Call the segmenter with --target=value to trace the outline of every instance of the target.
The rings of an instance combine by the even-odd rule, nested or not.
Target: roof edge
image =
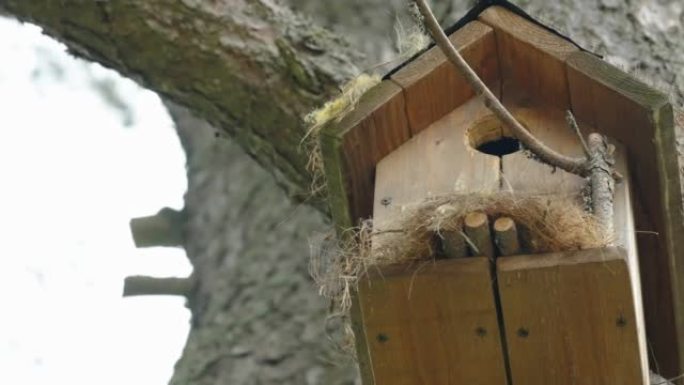
[[[462,18],[444,30],[447,35],[450,35],[472,21],[477,20],[480,14],[489,7],[496,6],[501,6],[514,13],[573,44],[582,51],[587,52],[600,58],[602,57],[582,47],[572,39],[553,28],[544,24],[533,17],[516,5],[507,0],[479,0]],[[405,61],[388,71],[383,77],[383,79],[388,79],[395,73],[424,53],[435,45],[434,41]]]

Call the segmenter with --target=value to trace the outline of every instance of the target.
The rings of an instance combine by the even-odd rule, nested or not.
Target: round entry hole
[[[492,115],[489,115],[475,122],[467,131],[468,142],[471,147],[482,153],[501,157],[502,156],[514,153],[520,150],[520,143],[503,125],[499,120]]]

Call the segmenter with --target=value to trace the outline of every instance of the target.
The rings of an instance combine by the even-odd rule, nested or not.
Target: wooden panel
[[[573,195],[579,193],[585,184],[584,178],[555,168],[531,158],[522,152],[502,156],[503,190],[517,193],[540,194],[566,194]],[[511,111],[529,131],[544,143],[560,153],[570,156],[585,156],[577,136],[567,125],[564,111],[553,108],[517,108],[513,107]],[[579,123],[585,135],[590,132],[587,127]]]
[[[504,84],[504,97],[511,92],[521,92],[540,102],[547,103],[565,110],[569,105],[567,84],[564,61],[571,53],[580,51],[575,45],[559,36],[499,6],[494,6],[487,9],[479,15],[479,20],[494,28],[497,40],[501,77]]]
[[[613,139],[608,141],[615,146],[615,168],[623,177],[622,181],[615,184],[614,193],[614,214],[615,244],[623,249],[629,272],[635,317],[636,327],[638,334],[638,339],[640,362],[643,376],[642,380],[644,384],[648,384],[649,361],[644,312],[643,295],[638,252],[636,240],[636,232],[634,218],[634,208],[632,203],[634,199],[632,192],[633,187],[630,172],[628,166],[628,156],[625,146]]]
[[[601,132],[619,140],[627,147],[634,185],[642,187],[634,192],[641,207],[636,212],[636,228],[640,231],[638,239],[648,336],[658,365],[665,376],[678,375],[682,365],[680,352],[684,345],[684,282],[679,277],[684,276],[684,245],[675,241],[676,237],[684,232],[682,216],[681,188],[674,129],[672,108],[665,95],[640,82],[629,75],[589,54],[578,51],[567,59],[567,71],[573,110],[576,116],[594,126]]]
[[[599,249],[567,253],[499,258],[497,265],[499,287],[513,384],[530,385],[563,384],[626,385],[644,385],[640,362],[636,324],[628,267],[623,252],[616,249]]]
[[[506,378],[488,260],[481,257],[430,262],[408,268],[404,267],[383,268],[380,272],[373,272],[369,279],[360,281],[359,298],[365,329],[375,385],[420,385],[461,384],[502,385],[506,383]]]
[[[428,197],[456,193],[476,192],[481,193],[498,191],[499,185],[499,174],[500,162],[499,158],[478,152],[467,144],[466,135],[467,130],[472,121],[489,113],[479,99],[472,99],[421,132],[381,161],[377,166],[374,211],[374,228],[379,231],[391,229],[408,206],[421,202]]]
[[[405,107],[402,89],[388,79],[370,90],[361,99],[357,107],[339,123],[323,130],[321,137],[321,144],[333,219],[339,229],[345,229],[356,225],[359,218],[369,218],[372,212],[374,171],[376,163],[407,140],[410,136],[405,114]]]
[[[434,46],[422,55],[402,68],[390,77],[404,89],[407,108],[407,116],[411,130],[414,135],[472,97],[474,93],[463,77],[447,59],[438,47]],[[492,29],[477,21],[472,21],[451,35],[450,39],[464,58],[492,90],[498,95],[498,83],[499,73],[494,34]]]

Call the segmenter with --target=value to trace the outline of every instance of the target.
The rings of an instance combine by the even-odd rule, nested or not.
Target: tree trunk
[[[185,198],[188,219],[185,230],[186,249],[198,280],[196,290],[189,303],[193,315],[192,327],[183,356],[177,364],[172,384],[353,384],[357,370],[347,358],[347,365],[335,366],[332,362],[342,362],[328,341],[324,332],[326,305],[318,295],[308,274],[309,237],[327,228],[322,215],[310,207],[292,204],[270,175],[263,170],[234,143],[224,138],[216,138],[211,126],[193,117],[186,109],[170,104],[170,109],[188,157],[188,192]]]
[[[309,195],[310,178],[305,168],[308,156],[299,145],[305,131],[302,119],[305,114],[328,98],[341,82],[351,77],[356,71],[353,52],[344,42],[271,0],[185,1],[93,1],[71,0],[50,1],[0,0],[0,10],[14,15],[20,19],[38,24],[50,35],[66,43],[71,51],[77,55],[100,63],[134,79],[165,97],[189,108],[198,116],[229,134],[251,155],[271,172],[282,187],[296,200],[305,200]]]
[[[391,58],[394,14],[404,0],[352,0],[346,1],[290,0],[293,7],[315,13],[321,22],[352,40],[353,48],[271,0],[168,1],[52,1],[0,0],[0,9],[43,26],[49,34],[65,42],[74,53],[113,68],[192,111],[200,120],[179,106],[171,107],[188,159],[189,190],[186,196],[185,248],[195,268],[197,290],[188,302],[193,314],[192,329],[183,355],[176,367],[173,384],[352,384],[357,376],[354,365],[334,366],[338,360],[324,334],[325,303],[318,298],[307,273],[308,237],[328,227],[323,216],[309,207],[293,205],[275,183],[285,188],[287,195],[301,201],[307,196],[309,178],[304,168],[306,157],[298,145],[305,128],[300,117],[330,96],[336,86],[360,69]],[[679,105],[684,99],[684,13],[678,0],[647,3],[634,0],[543,1],[533,0],[515,2],[590,50],[606,55],[608,60],[667,87]],[[467,4],[456,0],[437,2],[438,16],[450,23],[463,13]],[[228,139],[215,137],[215,131],[226,132],[276,178],[263,171]],[[367,52],[369,59],[364,61],[355,52],[355,48]],[[684,155],[684,139],[679,144]]]

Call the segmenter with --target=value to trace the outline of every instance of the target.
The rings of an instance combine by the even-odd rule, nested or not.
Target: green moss
[[[296,55],[292,49],[286,41],[282,39],[278,39],[276,42],[281,58],[288,72],[289,72],[296,83],[304,88],[313,92],[320,92],[320,87],[304,65],[298,60]]]

